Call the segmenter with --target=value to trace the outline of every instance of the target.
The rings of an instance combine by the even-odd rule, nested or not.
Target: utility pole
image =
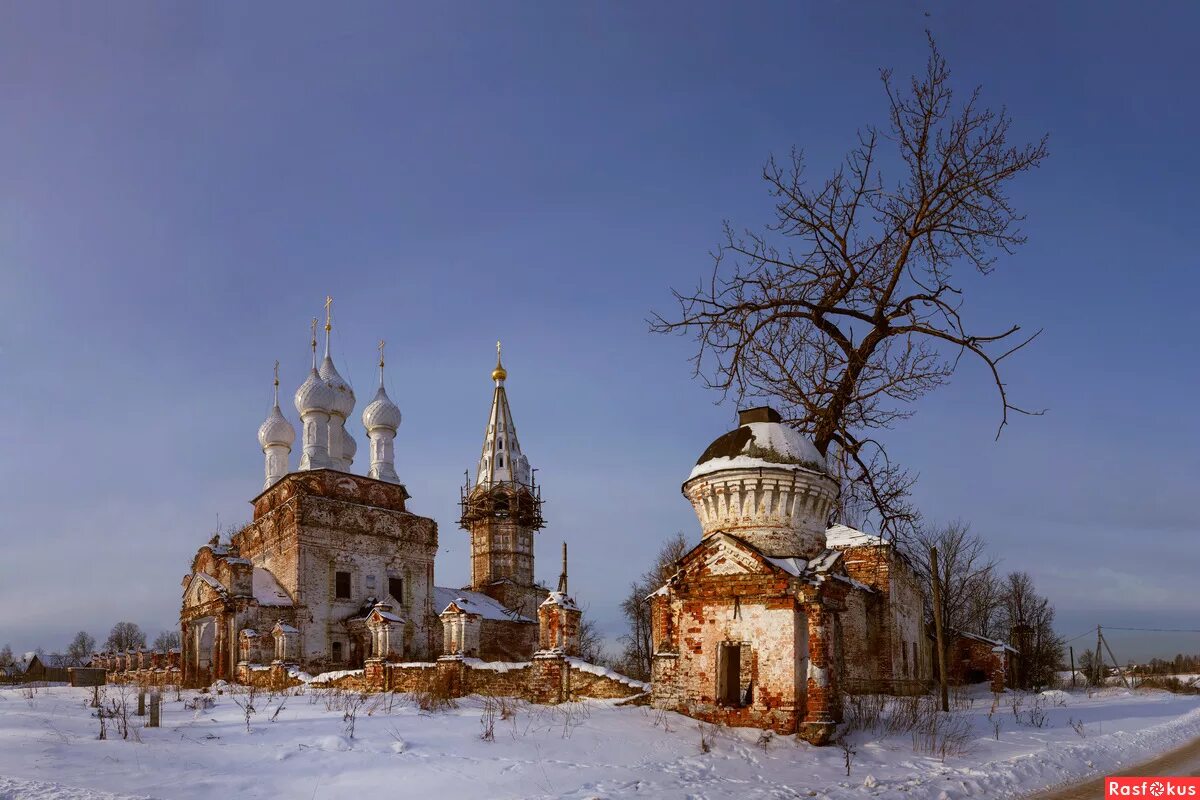
[[[1103,667],[1102,646],[1103,642],[1102,637],[1101,627],[1098,623],[1097,628],[1097,642],[1095,652],[1096,656],[1095,671],[1096,679],[1094,684],[1103,688],[1104,683],[1103,678]]]
[[[1121,668],[1118,661],[1109,646],[1106,638],[1101,637],[1105,648],[1108,652],[1126,688],[1131,688],[1129,682],[1126,678],[1124,671]]]
[[[948,691],[948,678],[946,673],[944,637],[942,611],[941,585],[937,551],[937,547],[930,547],[930,561],[932,577],[933,609],[939,673],[940,677],[940,698],[943,712],[949,712]]]
[[[1071,685],[1073,689],[1076,688],[1075,665],[1073,650],[1073,646],[1069,646],[1069,647],[1071,678]]]

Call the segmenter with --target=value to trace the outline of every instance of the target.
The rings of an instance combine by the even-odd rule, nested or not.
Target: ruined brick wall
[[[950,683],[959,685],[982,682],[991,679],[998,657],[992,652],[993,644],[959,636],[954,639],[951,645],[947,667],[947,675]]]
[[[481,623],[479,650],[479,657],[486,661],[496,661],[507,662],[528,660],[537,648],[538,625],[531,622],[517,622],[506,620],[483,619]]]
[[[884,666],[891,661],[886,656],[886,627],[884,603],[879,595],[851,589],[847,594],[845,609],[838,616],[842,640],[838,664],[845,689],[850,692],[877,691],[885,677]]]
[[[907,694],[917,691],[932,679],[932,650],[926,633],[924,587],[910,564],[890,545],[843,548],[843,562],[849,577],[878,590],[878,600],[864,599],[866,622],[857,614],[858,602],[851,599],[847,613],[840,620],[845,636],[844,640],[847,690],[857,692],[883,692]]]
[[[927,683],[933,680],[932,663],[932,652],[925,622],[925,591],[922,583],[909,563],[894,555],[891,569],[890,596],[893,677],[899,682],[904,681]]]
[[[677,631],[678,656],[654,659],[653,702],[656,707],[677,709],[696,717],[729,724],[769,727],[782,732],[793,732],[803,711],[803,685],[798,671],[805,654],[797,642],[805,639],[803,631],[798,632],[800,614],[795,599],[780,591],[779,581],[756,576],[727,576],[727,581],[706,581],[704,586],[692,586],[687,598],[671,598],[671,611]],[[718,701],[718,661],[721,644],[739,644],[741,691],[750,688],[751,703],[744,706],[721,705]]]

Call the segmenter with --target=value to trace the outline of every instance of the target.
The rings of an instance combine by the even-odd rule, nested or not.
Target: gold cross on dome
[[[384,357],[385,341],[381,339],[378,344],[378,348],[380,355],[380,359],[379,366],[383,368],[385,359]]]
[[[279,367],[280,363],[277,359],[274,363],[274,385],[277,386],[279,385]]]
[[[331,330],[331,306],[333,301],[332,297],[327,295],[324,306],[326,314],[325,330],[327,331]]]

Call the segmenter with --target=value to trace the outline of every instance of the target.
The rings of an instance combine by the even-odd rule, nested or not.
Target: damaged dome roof
[[[766,406],[739,411],[739,427],[720,436],[710,444],[699,458],[688,479],[727,469],[751,469],[768,467],[790,469],[804,469],[829,474],[827,462],[811,441],[800,432],[783,423],[778,412]]]

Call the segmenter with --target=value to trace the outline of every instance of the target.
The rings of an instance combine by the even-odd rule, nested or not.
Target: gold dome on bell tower
[[[506,379],[507,373],[501,362],[501,342],[497,341],[496,347],[497,351],[497,361],[495,369],[492,371],[491,376],[494,381],[502,381]]]

